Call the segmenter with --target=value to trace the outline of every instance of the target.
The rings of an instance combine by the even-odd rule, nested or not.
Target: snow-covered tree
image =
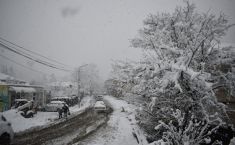
[[[159,130],[163,129],[162,136],[161,140],[156,141],[151,144],[154,145],[160,145],[164,143],[170,145],[197,145],[201,144],[220,145],[229,144],[230,140],[233,136],[233,130],[231,127],[223,125],[212,125],[215,121],[219,121],[220,123],[220,120],[212,120],[208,118],[204,119],[206,120],[201,120],[192,116],[186,120],[185,115],[184,113],[183,113],[178,109],[172,112],[173,119],[167,123],[164,122],[160,120],[158,125],[155,128],[155,130]],[[184,123],[187,122],[186,124]]]
[[[137,118],[148,134],[152,135],[153,138],[160,138],[166,141],[164,137],[160,135],[167,130],[162,130],[160,134],[153,128],[159,124],[159,120],[173,128],[178,128],[181,126],[174,121],[175,117],[171,115],[177,110],[184,115],[182,125],[184,130],[174,130],[167,134],[179,135],[179,138],[184,138],[182,132],[187,132],[195,135],[189,136],[185,143],[196,138],[199,139],[193,143],[200,143],[206,140],[205,132],[201,130],[202,134],[195,134],[195,129],[199,131],[201,127],[194,126],[198,122],[193,122],[192,119],[201,122],[206,122],[211,126],[220,126],[224,122],[228,122],[228,117],[222,104],[218,103],[214,93],[212,89],[211,74],[207,67],[215,51],[215,49],[220,43],[220,39],[225,35],[227,30],[233,25],[229,24],[224,14],[216,15],[208,13],[198,13],[194,4],[186,1],[186,7],[177,7],[173,13],[165,13],[148,16],[144,23],[144,28],[140,30],[139,37],[132,40],[133,46],[144,50],[145,54],[143,59],[138,62],[119,62],[114,64],[113,75],[113,80],[121,91],[123,96],[126,93],[138,94],[145,98],[148,104],[144,103]],[[189,126],[191,121],[195,128],[190,132],[186,131],[188,124]],[[215,131],[211,127],[209,131]]]
[[[218,17],[214,14],[204,13],[200,14],[196,12],[194,3],[193,5],[188,1],[186,1],[186,7],[177,7],[174,13],[164,13],[156,15],[150,15],[144,22],[145,27],[140,32],[140,38],[133,39],[132,42],[133,46],[151,50],[156,53],[158,58],[158,62],[157,62],[160,66],[164,66],[166,62],[173,62],[179,65],[184,65],[184,67],[191,67],[197,70],[203,69],[203,64],[210,55],[215,46],[219,44],[221,37],[225,35],[225,33],[232,25],[228,24],[228,20],[224,14],[220,14]]]
[[[102,82],[99,75],[99,71],[97,65],[93,64],[86,64],[88,65],[84,65],[84,67],[75,69],[72,75],[72,81],[76,82],[79,86],[80,92],[83,92],[92,95],[99,92],[100,89],[101,91],[102,86]]]

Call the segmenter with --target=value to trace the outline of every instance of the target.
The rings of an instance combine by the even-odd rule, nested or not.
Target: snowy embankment
[[[116,140],[112,141],[114,144],[112,145],[119,145],[121,144],[126,145],[130,145],[139,144],[146,145],[147,143],[145,136],[144,136],[142,131],[139,128],[135,119],[135,115],[137,107],[133,105],[127,103],[126,101],[122,100],[117,100],[116,98],[109,96],[105,96],[104,99],[113,109],[114,111],[112,116],[108,124],[112,126],[118,126],[117,130],[118,132],[118,138],[117,136]]]
[[[56,112],[37,112],[33,118],[25,118],[19,114],[16,109],[13,109],[3,112],[3,114],[10,123],[11,121],[12,127],[15,133],[24,132],[22,131],[46,127],[59,122],[64,121],[64,119],[58,119],[58,113]],[[68,117],[70,118],[79,114],[83,112],[92,105],[92,97],[84,97],[84,98],[81,103],[81,107],[80,107],[77,105],[74,106],[69,108],[71,113],[72,114]]]
[[[136,122],[135,117],[135,110],[137,107],[127,103],[127,102],[123,100],[119,100],[116,98],[109,96],[104,96],[104,102],[113,109],[113,113],[110,115],[110,119],[107,123],[107,126],[99,130],[94,134],[86,139],[76,144],[83,145],[133,145],[147,145],[147,142],[142,132],[139,128]]]

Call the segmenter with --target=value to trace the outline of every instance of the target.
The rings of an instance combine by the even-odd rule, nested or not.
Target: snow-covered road
[[[87,97],[86,99],[83,99],[81,107],[75,106],[70,108],[71,115],[66,119],[63,118],[59,120],[57,115],[48,116],[48,114],[54,113],[58,114],[55,112],[40,112],[34,118],[30,118],[31,120],[26,119],[21,116],[16,116],[15,114],[19,114],[14,112],[14,110],[6,113],[8,119],[12,119],[13,129],[21,129],[25,131],[21,132],[18,132],[15,137],[12,143],[14,145],[43,145],[41,144],[48,145],[60,145],[71,144],[77,141],[75,139],[85,136],[87,132],[92,130],[104,123],[108,120],[107,115],[103,114],[99,115],[95,113],[92,107],[95,100],[91,97]],[[48,118],[50,119],[54,117],[56,120],[47,123],[45,120]],[[42,120],[37,118],[43,115]],[[18,126],[21,125],[25,122],[25,125],[21,127]],[[18,119],[18,124],[16,123]],[[31,121],[33,123],[28,123]]]
[[[113,112],[110,117],[110,119],[107,123],[107,125],[99,129],[99,130],[92,134],[88,137],[74,144],[75,145],[138,145],[138,144],[142,145],[146,145],[148,143],[147,142],[144,136],[136,124],[135,116],[134,112],[135,112],[136,107],[127,103],[127,102],[123,100],[119,100],[113,97],[109,96],[104,96],[104,100],[107,104],[113,108]]]

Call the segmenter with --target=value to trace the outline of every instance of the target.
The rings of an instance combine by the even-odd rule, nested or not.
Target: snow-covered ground
[[[11,122],[12,126],[13,129],[15,133],[27,130],[27,129],[31,129],[36,127],[40,127],[44,126],[49,125],[55,122],[55,120],[61,121],[59,120],[58,119],[58,113],[56,112],[39,112],[32,118],[25,118],[18,113],[17,110],[13,109],[3,112],[3,114],[8,121]],[[87,96],[82,100],[80,108],[78,105],[76,105],[74,106],[69,108],[71,113],[71,116],[81,113],[88,107],[92,104],[92,97]]]
[[[39,112],[32,118],[25,118],[18,113],[17,110],[13,109],[3,112],[3,114],[9,122],[11,122],[14,132],[18,132],[23,131],[30,128],[38,126],[42,126],[52,122],[54,119],[58,118],[58,113],[56,112]]]
[[[106,103],[113,108],[113,112],[110,117],[110,119],[107,123],[107,126],[104,127],[99,130],[84,140],[75,144],[76,145],[137,145],[139,141],[139,145],[144,145],[148,144],[143,134],[136,124],[135,116],[135,112],[136,106],[129,104],[125,101],[123,100],[119,100],[113,97],[109,96],[104,96],[104,102]]]

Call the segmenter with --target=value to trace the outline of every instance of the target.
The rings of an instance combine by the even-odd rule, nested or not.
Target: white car
[[[3,144],[10,144],[13,139],[14,135],[13,129],[12,129],[10,121],[9,123],[0,111],[0,143]]]
[[[45,106],[45,111],[52,112],[54,112],[58,111],[59,107],[61,110],[62,108],[64,105],[64,104],[68,106],[64,101],[51,101],[50,103]]]
[[[97,101],[94,106],[94,110],[98,112],[104,112],[108,109],[107,108],[104,102],[102,101]]]

